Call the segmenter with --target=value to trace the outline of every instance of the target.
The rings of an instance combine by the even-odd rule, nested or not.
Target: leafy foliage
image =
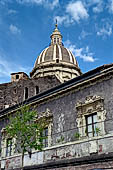
[[[99,130],[101,129],[97,127],[96,126],[95,131],[98,137],[99,134],[100,135],[101,130]]]
[[[79,132],[76,132],[74,135],[74,136],[76,139],[80,139],[81,135]]]
[[[30,107],[29,107],[25,105],[25,106],[20,107],[19,111],[17,111],[15,117],[10,117],[9,120],[9,125],[7,125],[6,129],[6,133],[10,138],[14,138],[16,139],[16,143],[15,146],[16,150],[20,153],[22,153],[23,158],[21,159],[24,159],[24,153],[27,152],[31,155],[31,150],[33,149],[37,150],[42,150],[43,146],[43,139],[44,139],[42,135],[41,135],[44,129],[47,125],[48,124],[44,117],[42,117],[39,119],[38,120],[38,115],[36,111],[35,110],[31,110]],[[22,161],[23,163],[23,160]]]

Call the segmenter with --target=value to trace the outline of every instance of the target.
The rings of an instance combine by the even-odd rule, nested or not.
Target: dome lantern
[[[50,35],[51,41],[51,46],[53,44],[57,44],[61,45],[62,43],[62,36],[59,30],[58,31],[58,27],[57,20],[56,21],[55,28],[51,36]]]

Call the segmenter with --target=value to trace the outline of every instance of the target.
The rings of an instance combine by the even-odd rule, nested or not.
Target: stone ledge
[[[112,153],[97,155],[98,154],[93,154],[93,155],[80,158],[75,158],[66,160],[54,161],[43,164],[32,166],[28,166],[24,167],[24,170],[43,170],[48,169],[59,168],[71,166],[76,166],[96,163],[102,163],[106,162],[113,161],[113,151]],[[20,168],[16,169],[14,170],[20,170]]]

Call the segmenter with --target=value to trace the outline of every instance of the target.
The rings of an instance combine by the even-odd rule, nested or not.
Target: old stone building
[[[26,73],[20,72],[11,74],[11,81],[12,82],[0,85],[0,131],[1,149],[2,147],[1,156],[1,169],[16,169],[20,167],[21,163],[21,155],[15,152],[13,146],[8,144],[8,138],[3,138],[3,130],[7,123],[7,114],[13,114],[18,109],[18,105],[22,103],[36,107],[38,113],[48,117],[50,119],[50,123],[46,129],[45,136],[48,136],[44,148],[42,152],[34,151],[31,159],[26,153],[24,161],[25,170],[33,169],[32,170],[48,169],[61,170],[80,170],[103,169],[113,169],[113,64],[104,65],[99,67],[84,74],[83,75],[74,56],[71,51],[64,47],[62,41],[62,36],[56,25],[51,37],[51,42],[50,46],[43,50],[36,60],[34,67],[30,74],[30,78]]]

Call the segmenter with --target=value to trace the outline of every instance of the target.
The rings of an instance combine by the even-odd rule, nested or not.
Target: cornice
[[[107,80],[113,77],[113,64],[109,65],[102,66],[84,74],[66,82],[61,84],[61,85],[55,87],[39,94],[28,99],[22,103],[18,104],[20,105],[15,105],[0,112],[0,117],[1,117],[11,112],[13,112],[18,109],[18,107],[22,104],[33,105],[38,104],[38,105],[46,102],[52,100],[56,98],[60,98],[62,96],[70,94],[68,93],[73,93],[77,91],[81,90],[90,86],[94,85],[98,82],[103,82],[101,81]]]

